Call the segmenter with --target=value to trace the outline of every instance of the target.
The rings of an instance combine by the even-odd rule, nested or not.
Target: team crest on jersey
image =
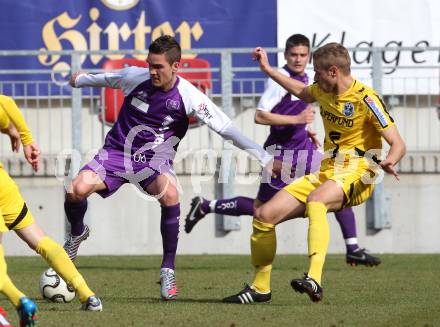
[[[348,102],[344,104],[343,114],[347,117],[349,117],[353,116],[354,112],[354,105],[350,102]]]
[[[166,108],[170,110],[178,110],[180,106],[180,105],[179,101],[172,99],[167,99],[166,102]]]

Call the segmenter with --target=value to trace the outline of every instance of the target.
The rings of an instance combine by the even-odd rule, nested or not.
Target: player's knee
[[[262,222],[269,223],[272,221],[273,217],[270,213],[271,212],[264,207],[265,206],[260,206],[254,210],[254,218]]]
[[[253,209],[255,213],[255,210],[263,205],[265,203],[263,203],[257,199],[255,199],[253,203]]]
[[[83,200],[87,198],[90,192],[90,186],[84,183],[74,183],[71,190],[73,192],[69,193],[68,194],[68,199],[72,201],[79,201]]]
[[[179,197],[176,188],[169,188],[163,192],[163,194],[159,200],[159,201],[162,205],[169,206],[177,204],[179,201]]]
[[[324,199],[323,198],[320,194],[316,192],[313,192],[309,194],[307,198],[307,202],[323,202]]]

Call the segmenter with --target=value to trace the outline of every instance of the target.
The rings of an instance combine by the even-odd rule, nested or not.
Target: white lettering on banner
[[[298,6],[298,1],[284,0],[277,0],[278,20],[278,46],[283,47],[286,39],[300,26],[300,32],[310,38],[312,48],[316,48],[330,42],[338,42],[350,49],[352,64],[353,75],[368,85],[372,85],[371,70],[363,68],[373,66],[373,54],[370,47],[385,48],[379,55],[384,75],[382,81],[382,94],[416,94],[429,92],[434,95],[440,91],[438,82],[439,70],[428,66],[439,66],[440,62],[440,4],[439,0],[421,0],[416,2],[411,0],[402,0],[397,3],[395,0],[372,0],[365,2],[360,6],[358,2],[346,0],[335,0],[330,2],[325,0],[308,1]],[[402,50],[398,47],[411,47],[415,49]],[[279,62],[283,62],[283,55],[279,54]],[[427,47],[438,47],[433,49],[427,49]],[[408,69],[402,67],[413,67]]]

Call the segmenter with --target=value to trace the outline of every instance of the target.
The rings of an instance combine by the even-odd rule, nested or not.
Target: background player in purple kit
[[[172,36],[161,36],[150,45],[147,60],[150,69],[131,67],[116,72],[91,75],[79,72],[73,74],[70,82],[73,87],[95,86],[119,88],[123,90],[125,97],[118,119],[106,137],[104,146],[89,164],[84,166],[71,184],[66,196],[65,211],[71,226],[71,235],[65,243],[64,248],[71,258],[75,260],[80,243],[89,236],[89,228],[83,221],[87,206],[87,197],[95,192],[106,198],[117,191],[121,185],[130,182],[146,193],[157,197],[161,207],[161,229],[163,245],[163,257],[160,276],[162,300],[176,299],[177,291],[174,270],[174,263],[178,241],[180,206],[172,164],[178,145],[188,129],[188,115],[194,115],[223,137],[232,141],[234,145],[251,153],[258,158],[263,167],[273,159],[263,148],[243,136],[232,126],[231,121],[210,99],[185,79],[177,76],[182,49]]]
[[[319,143],[315,138],[314,133],[309,134],[306,128],[308,123],[313,122],[313,113],[308,104],[289,93],[276,82],[269,78],[267,86],[260,100],[255,116],[255,123],[271,126],[269,136],[264,144],[264,148],[274,146],[278,152],[275,158],[291,165],[291,176],[280,175],[271,179],[270,183],[262,181],[256,199],[241,196],[228,199],[219,199],[210,201],[201,197],[193,198],[190,210],[186,218],[185,231],[189,234],[194,226],[209,213],[215,213],[236,216],[245,215],[254,216],[254,210],[269,200],[281,189],[290,184],[293,180],[318,170],[322,156],[320,152],[314,151]],[[307,85],[309,81],[305,69],[310,57],[310,41],[305,35],[295,34],[287,38],[284,56],[287,63],[279,71],[285,75],[302,82]],[[358,246],[355,218],[352,208],[347,208],[335,213],[336,218],[340,226],[346,245],[346,262],[353,265],[361,264],[369,266],[374,266],[380,264],[380,259],[369,254]]]

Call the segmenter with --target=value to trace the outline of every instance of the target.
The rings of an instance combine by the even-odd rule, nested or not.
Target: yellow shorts
[[[350,207],[358,205],[366,201],[371,195],[375,187],[374,178],[379,172],[370,168],[365,159],[358,159],[351,162],[350,166],[343,164],[337,167],[332,159],[326,159],[321,164],[320,170],[315,173],[304,176],[283,188],[301,202],[305,203],[309,194],[321,185],[328,180],[333,180],[342,188],[346,197],[346,201],[343,207]]]
[[[34,219],[27,207],[25,202],[20,193],[17,185],[3,168],[0,168],[0,232],[5,232],[9,230],[18,230],[26,227],[34,223]]]

